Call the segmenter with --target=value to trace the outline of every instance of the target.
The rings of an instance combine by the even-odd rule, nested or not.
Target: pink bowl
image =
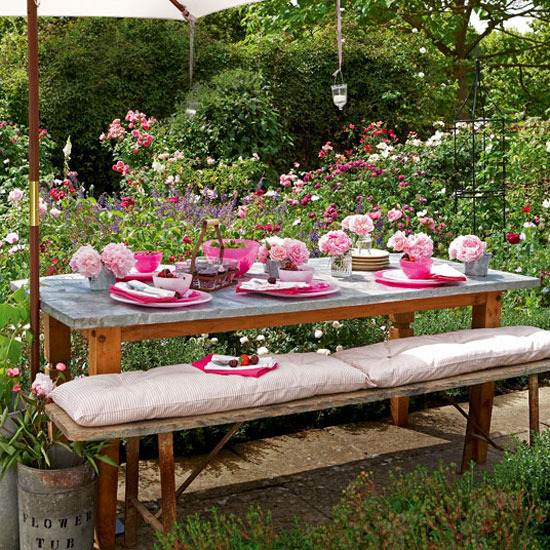
[[[232,239],[233,242],[245,244],[243,248],[224,248],[224,259],[238,260],[239,264],[237,277],[241,277],[250,270],[257,257],[260,245],[257,241],[241,239]],[[217,260],[219,257],[219,246],[212,246],[213,243],[218,243],[218,241],[211,240],[205,242],[203,245],[204,254],[211,260]],[[224,240],[226,243],[228,240]]]
[[[432,262],[432,258],[429,258],[418,261],[418,260],[414,262],[403,259],[400,260],[400,264],[401,268],[408,278],[413,279],[426,279],[430,278],[431,272]]]
[[[141,273],[151,273],[157,270],[162,261],[163,257],[163,252],[147,252],[143,251],[141,252],[135,252],[134,255],[136,262],[135,268]]]
[[[298,282],[311,283],[313,276],[314,272],[312,268],[303,267],[302,269],[296,270],[289,270],[279,269],[279,277],[280,281],[287,282]]]

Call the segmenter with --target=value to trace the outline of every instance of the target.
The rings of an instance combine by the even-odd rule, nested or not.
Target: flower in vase
[[[396,252],[403,252],[407,241],[407,237],[404,232],[398,231],[388,240],[387,245],[388,247],[393,249]]]
[[[280,245],[273,245],[270,249],[269,253],[270,255],[270,259],[277,262],[281,262],[287,259],[287,251],[284,246]]]
[[[374,225],[372,220],[369,215],[365,214],[366,215],[356,215],[352,216],[349,222],[349,230],[354,233],[361,236],[365,236],[370,234],[374,229]]]
[[[101,259],[106,268],[113,272],[117,278],[122,278],[126,276],[135,265],[135,259],[133,253],[123,244],[110,243],[102,250]]]
[[[473,262],[481,258],[485,252],[486,248],[486,243],[482,241],[476,235],[466,235],[464,236],[459,236],[452,241],[449,247],[449,255],[450,259],[455,259],[464,262]]]
[[[309,251],[305,244],[301,240],[286,238],[288,239],[284,239],[284,248],[286,249],[287,257],[294,266],[298,267],[308,262],[310,255]]]
[[[352,242],[348,235],[343,230],[335,230],[329,232],[321,237],[319,240],[319,250],[323,253],[332,256],[339,256],[344,254],[350,250],[352,246]]]
[[[73,272],[77,272],[88,278],[97,276],[101,272],[102,266],[101,256],[99,254],[91,245],[86,245],[79,248],[75,254],[72,257],[69,264],[73,271]]]
[[[430,236],[423,233],[416,234],[408,235],[404,250],[404,251],[409,257],[411,261],[430,258],[433,253],[433,242]]]

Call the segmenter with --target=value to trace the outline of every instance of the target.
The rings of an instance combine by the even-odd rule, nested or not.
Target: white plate
[[[442,281],[438,280],[430,279],[412,279],[408,277],[403,271],[399,269],[393,270],[387,270],[383,272],[382,278],[391,282],[408,283],[427,285],[432,285],[437,286],[441,285]]]
[[[144,304],[136,302],[130,299],[115,295],[111,294],[110,295],[113,300],[132,305],[140,307],[157,308],[177,308],[188,307],[200,304],[206,303],[212,300],[212,295],[205,292],[199,291],[197,290],[201,295],[196,298],[198,299],[191,301],[182,303],[168,302],[154,303]]]
[[[314,292],[309,292],[289,294],[284,294],[276,292],[264,291],[260,292],[256,292],[256,294],[262,294],[281,298],[290,299],[294,299],[324,296],[334,294],[340,291],[339,287],[333,285],[328,288],[324,289]]]
[[[352,258],[357,258],[369,260],[377,260],[389,258],[389,252],[385,250],[375,249],[371,249],[370,253],[365,249],[352,248]]]

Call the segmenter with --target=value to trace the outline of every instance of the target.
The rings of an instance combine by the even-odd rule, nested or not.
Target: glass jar
[[[350,251],[344,254],[339,256],[333,256],[331,259],[331,276],[334,277],[344,279],[350,278],[352,274],[352,256]]]

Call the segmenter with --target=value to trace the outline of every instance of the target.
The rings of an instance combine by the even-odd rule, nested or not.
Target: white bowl
[[[304,266],[299,270],[289,270],[279,269],[279,277],[280,281],[287,282],[298,282],[311,283],[313,276],[313,269],[306,266]]]
[[[155,287],[173,291],[177,292],[182,295],[186,293],[190,288],[193,278],[191,274],[185,274],[181,277],[173,278],[168,278],[153,276],[153,283]]]

